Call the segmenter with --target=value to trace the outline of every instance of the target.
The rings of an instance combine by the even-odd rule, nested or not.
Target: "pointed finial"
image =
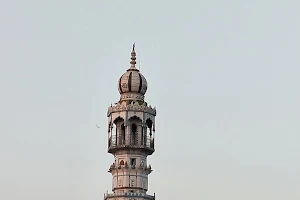
[[[131,68],[130,66],[129,70],[137,70],[135,66],[136,62],[136,57],[135,48],[135,44],[134,42],[131,54],[131,62],[130,60]]]

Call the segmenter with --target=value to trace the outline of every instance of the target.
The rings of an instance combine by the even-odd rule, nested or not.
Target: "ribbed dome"
[[[146,93],[147,89],[147,82],[144,76],[140,73],[138,69],[135,68],[136,61],[136,54],[134,49],[134,45],[133,44],[133,49],[131,53],[131,63],[130,61],[131,66],[120,78],[118,84],[118,89],[120,94],[127,93],[138,93],[143,95]]]
[[[147,89],[147,82],[144,76],[137,70],[129,70],[126,72],[120,77],[118,87],[120,95],[121,94],[129,92],[139,93],[143,95],[146,93]]]

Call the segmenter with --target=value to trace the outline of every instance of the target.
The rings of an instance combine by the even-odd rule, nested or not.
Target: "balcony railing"
[[[134,148],[146,148],[152,150],[150,151],[154,151],[154,138],[148,137],[141,141],[139,141],[134,138],[130,138],[129,142],[128,142],[121,137],[111,136],[108,141],[108,148],[109,150],[119,148],[131,147]]]

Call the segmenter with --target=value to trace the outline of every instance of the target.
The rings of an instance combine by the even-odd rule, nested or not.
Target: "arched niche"
[[[145,123],[147,128],[147,132],[146,130],[148,136],[152,136],[153,121],[149,118],[148,118]]]
[[[146,121],[146,125],[148,129],[152,129],[153,123],[153,122],[149,117]]]
[[[125,126],[123,129],[124,124],[124,120],[123,118],[119,116],[120,117],[115,118],[113,122],[116,128],[114,129],[116,129],[113,134],[112,132],[113,143],[116,144],[114,145],[123,144],[125,141]]]
[[[134,115],[132,116],[127,120],[132,121],[140,121],[141,123],[142,119],[136,115]]]
[[[142,131],[141,127],[142,123],[142,121],[139,117],[135,116],[133,116],[128,119],[129,127],[129,140],[131,145],[138,145],[140,140],[139,137],[139,136]]]
[[[151,118],[147,118],[145,122],[146,126],[145,140],[145,144],[149,147],[154,148],[154,136],[153,132],[154,134],[153,129],[154,129],[153,127],[154,125],[152,124],[154,124]]]
[[[118,117],[114,119],[113,123],[116,125],[117,125],[123,122],[124,124],[124,119],[122,117],[118,116]]]
[[[122,165],[120,166],[124,165],[124,161],[122,160],[120,160],[119,165]]]
[[[120,127],[119,136],[119,144],[122,144],[120,145],[125,144],[126,144],[126,140],[125,127],[124,123],[122,123]]]

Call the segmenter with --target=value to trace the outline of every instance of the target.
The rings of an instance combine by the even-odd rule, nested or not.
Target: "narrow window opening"
[[[120,139],[120,144],[125,144],[125,127],[123,123],[121,126]]]
[[[131,144],[134,145],[136,144],[137,136],[137,125],[136,124],[132,124],[131,127],[132,136],[131,140],[132,138]]]
[[[132,132],[135,133],[136,133],[137,129],[137,128],[136,124],[132,124]]]
[[[130,164],[131,166],[135,166],[136,164],[136,158],[130,158]]]

